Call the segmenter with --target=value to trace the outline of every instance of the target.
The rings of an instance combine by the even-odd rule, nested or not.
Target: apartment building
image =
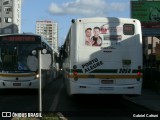
[[[0,34],[4,34],[19,33],[21,32],[21,0],[0,0]]]
[[[40,35],[49,42],[49,43],[52,47],[54,49],[57,51],[58,51],[58,24],[56,22],[50,21],[36,21],[36,34]]]

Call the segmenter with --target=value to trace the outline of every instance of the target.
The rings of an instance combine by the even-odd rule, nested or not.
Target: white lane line
[[[57,107],[59,99],[60,94],[63,87],[63,84],[60,85],[62,86],[60,86],[58,91],[57,94],[56,94],[51,106],[49,110],[50,111],[55,111]]]
[[[61,120],[69,120],[65,117],[64,117],[62,113],[58,112],[57,114]]]

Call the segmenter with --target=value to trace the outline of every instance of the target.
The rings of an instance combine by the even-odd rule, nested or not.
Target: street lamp
[[[42,62],[41,57],[41,50],[40,48],[38,54],[39,52],[39,111],[41,114],[42,110],[42,81],[41,68],[41,60]]]
[[[39,112],[42,113],[42,71],[43,67],[42,69],[42,63],[43,59],[42,58],[42,54],[46,54],[47,52],[47,50],[42,48],[38,48],[38,52],[39,56],[38,54],[39,58],[39,93],[38,91],[39,95]],[[37,54],[37,51],[36,50],[32,50],[32,54],[35,55]],[[48,64],[48,66],[49,66],[49,65]],[[46,68],[45,67],[45,69],[46,69]]]
[[[39,112],[42,112],[42,69],[49,69],[47,68],[43,68],[42,64],[43,62],[42,63],[43,58],[42,60],[42,54],[46,54],[47,52],[47,50],[43,48],[38,49],[39,51]],[[44,64],[48,64],[47,63],[49,64],[50,63],[48,62]],[[48,66],[50,65],[46,65]]]

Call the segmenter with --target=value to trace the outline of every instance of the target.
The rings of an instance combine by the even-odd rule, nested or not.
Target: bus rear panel
[[[140,95],[142,86],[142,49],[141,26],[139,21],[134,19],[114,18],[86,18],[84,19],[78,19],[73,22],[65,43],[64,46],[64,50],[67,55],[64,58],[65,77],[65,81],[67,89],[69,95],[76,94],[125,94]]]

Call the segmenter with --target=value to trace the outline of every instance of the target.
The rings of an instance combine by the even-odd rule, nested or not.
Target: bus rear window
[[[132,24],[124,24],[123,27],[123,34],[126,35],[134,35],[135,29],[134,30],[134,25]]]

